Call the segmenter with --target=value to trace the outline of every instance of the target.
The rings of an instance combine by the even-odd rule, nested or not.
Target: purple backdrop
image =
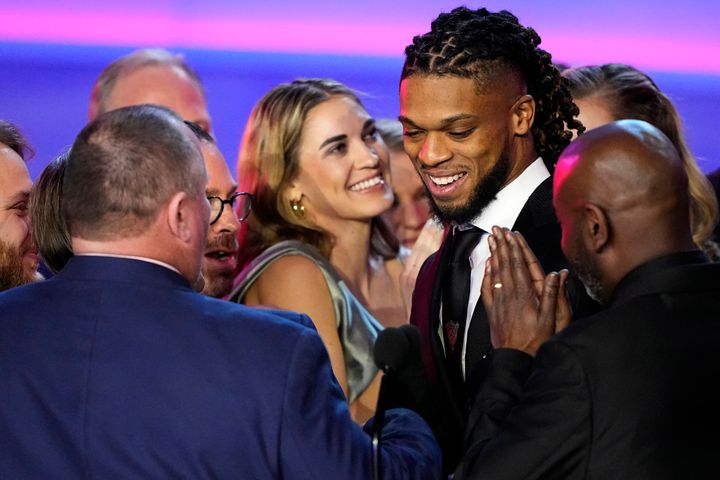
[[[370,112],[379,117],[397,115],[397,84],[403,49],[415,34],[426,32],[434,16],[459,4],[447,1],[367,0],[350,4],[334,0],[299,2],[295,0],[243,2],[235,0],[126,0],[119,2],[28,0],[10,2],[0,0],[0,116],[22,126],[39,152],[30,167],[34,178],[51,158],[69,145],[85,121],[89,92],[96,77],[107,63],[137,47],[158,46],[184,53],[205,82],[219,144],[233,170],[242,129],[253,103],[273,85],[301,76],[330,76],[368,94],[366,101]],[[511,1],[470,2],[471,7],[508,8],[543,37],[543,47],[552,53],[556,61],[574,65],[617,61],[629,63],[648,72],[676,103],[685,122],[689,142],[705,172],[720,167],[720,140],[711,121],[714,106],[720,105],[720,3],[713,0],[686,1],[681,4],[652,0],[579,2],[535,2]]]

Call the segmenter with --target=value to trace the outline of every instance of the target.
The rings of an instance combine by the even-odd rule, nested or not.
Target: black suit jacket
[[[476,399],[468,430],[471,445],[456,475],[456,479],[524,479],[547,478],[570,479],[645,479],[716,478],[720,469],[720,441],[717,435],[720,419],[713,383],[720,378],[718,350],[720,343],[720,264],[709,264],[701,252],[688,252],[655,259],[630,272],[616,288],[610,308],[596,315],[576,321],[541,347],[535,359],[516,350],[498,350],[493,358],[492,372]]]
[[[421,353],[427,391],[407,393],[408,397],[423,398],[408,406],[418,409],[430,424],[443,452],[444,469],[451,472],[463,454],[463,436],[471,399],[482,383],[488,371],[490,354],[492,350],[488,323],[482,301],[478,302],[471,321],[467,342],[465,385],[458,385],[452,381],[445,367],[444,352],[438,330],[440,322],[439,315],[443,288],[453,288],[445,282],[443,265],[448,263],[452,233],[445,240],[438,251],[425,262],[416,281],[410,322],[419,328],[421,339]],[[556,218],[552,204],[552,178],[548,178],[531,194],[512,228],[522,233],[546,272],[565,268],[566,262],[560,248],[561,230]],[[572,284],[568,287],[574,298],[587,297]],[[576,312],[590,307],[579,304],[574,307]]]

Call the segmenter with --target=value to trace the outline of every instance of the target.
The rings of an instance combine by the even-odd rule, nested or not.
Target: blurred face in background
[[[391,150],[390,157],[392,176],[392,185],[395,196],[395,200],[392,207],[385,215],[389,221],[398,239],[402,245],[409,248],[413,246],[430,215],[430,204],[426,188],[407,154],[402,150]]]
[[[198,124],[203,130],[210,132],[212,127],[204,96],[197,84],[180,68],[176,66],[158,65],[147,66],[120,76],[117,80],[103,106],[103,111],[109,111],[128,106],[144,104],[152,104],[161,106],[171,109],[184,119]]]
[[[202,293],[213,297],[220,298],[230,293],[238,261],[238,243],[237,234],[240,224],[236,215],[237,202],[246,202],[246,197],[241,196],[233,200],[233,206],[226,203],[222,205],[222,213],[218,219],[209,226],[207,233],[207,243],[203,258],[202,269],[205,283]],[[200,143],[208,178],[206,193],[207,197],[216,197],[222,200],[228,200],[232,199],[237,190],[237,184],[231,175],[224,158],[216,146],[204,141]],[[211,204],[220,205],[216,198]]]
[[[0,291],[31,282],[34,278],[38,267],[38,254],[30,233],[28,208],[29,196],[32,184],[26,164],[18,154],[4,144],[0,143]]]
[[[598,96],[589,96],[583,98],[574,100],[579,110],[577,118],[586,128],[586,130],[591,130],[598,127],[612,122],[616,120],[611,113],[604,100]]]

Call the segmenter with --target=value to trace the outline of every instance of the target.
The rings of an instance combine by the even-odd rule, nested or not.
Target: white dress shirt
[[[542,182],[550,176],[549,172],[542,159],[538,158],[523,171],[520,175],[498,192],[495,199],[491,201],[481,213],[469,223],[485,232],[470,256],[471,273],[469,299],[464,330],[461,361],[463,377],[465,375],[466,347],[471,319],[480,296],[486,261],[490,255],[490,251],[487,239],[493,226],[512,228],[530,196]],[[440,339],[443,343],[442,322],[439,328]],[[464,229],[469,228],[469,225],[462,225],[456,228]]]

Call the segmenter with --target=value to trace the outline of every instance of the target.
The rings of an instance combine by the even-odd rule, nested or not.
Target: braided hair
[[[535,119],[531,130],[537,152],[552,172],[560,153],[571,141],[573,129],[580,133],[585,129],[575,118],[578,110],[571,97],[564,79],[553,64],[549,53],[537,47],[542,41],[532,28],[522,26],[514,15],[504,10],[494,14],[483,8],[475,11],[460,6],[449,13],[442,13],[432,23],[430,32],[413,38],[413,43],[405,48],[406,60],[402,71],[401,80],[416,74],[425,75],[451,75],[473,79],[479,92],[485,90],[503,74],[509,72],[518,74],[524,81],[528,92],[534,99],[536,106]]]

